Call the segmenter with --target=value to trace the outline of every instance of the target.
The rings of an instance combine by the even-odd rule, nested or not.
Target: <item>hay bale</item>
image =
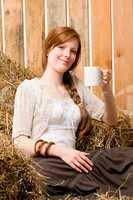
[[[77,148],[81,150],[90,150],[103,149],[107,148],[128,146],[132,147],[133,145],[133,129],[131,126],[130,119],[128,115],[123,112],[119,111],[118,116],[118,122],[117,127],[112,127],[101,121],[100,121],[93,119],[92,120],[92,128],[90,133],[88,136],[84,136],[82,139],[78,140],[77,141]]]
[[[0,133],[6,133],[10,135],[11,134],[12,120],[13,112],[13,108],[14,98],[17,86],[25,79],[30,79],[34,77],[35,76],[33,72],[32,72],[30,68],[25,68],[19,65],[14,61],[9,58],[4,54],[0,51]]]
[[[1,135],[0,133],[0,199],[3,200],[12,200],[14,199],[19,200],[23,199],[28,200],[42,200],[41,186],[42,180],[41,176],[35,171],[31,164],[31,160],[30,159],[25,157],[22,153],[15,149],[10,140],[6,135]]]
[[[119,197],[111,196],[107,193],[105,194],[96,194],[95,200],[133,200],[133,197],[122,196],[120,194]],[[89,199],[88,198],[88,200],[89,200]],[[91,200],[91,199],[90,198],[90,200]],[[93,199],[92,198],[92,200],[93,200]]]
[[[17,86],[25,79],[30,79],[34,77],[34,73],[28,68],[23,68],[25,67],[20,66],[9,58],[4,54],[0,51],[0,199],[5,200],[22,199],[33,200],[31,199],[42,200],[41,193],[41,184],[42,182],[38,173],[34,169],[31,164],[31,160],[30,160],[17,150],[14,147],[11,143],[12,122],[13,110],[14,99],[16,91]]]
[[[24,68],[26,67],[21,66],[14,61],[8,57],[2,52],[0,50],[0,89],[4,88],[5,86],[10,85],[14,87],[15,87],[22,81],[26,78],[30,78],[29,79],[35,76],[33,71],[29,68]]]
[[[86,197],[88,196],[84,197],[83,196],[81,197],[82,196],[75,197],[70,196],[72,195],[67,195],[67,196],[63,198],[61,197],[56,197],[52,198],[54,200],[133,200],[133,197],[121,196],[117,197],[113,196],[111,196],[107,193],[108,194],[95,194],[95,196],[91,197],[90,196]],[[47,198],[47,200],[51,200],[52,199],[51,198]]]

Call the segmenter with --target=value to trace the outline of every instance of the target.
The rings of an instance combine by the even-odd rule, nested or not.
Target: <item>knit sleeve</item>
[[[13,122],[13,126],[12,137],[13,139],[18,137],[22,135],[24,135],[30,137],[31,137],[32,125],[33,117],[34,113],[35,99],[34,94],[32,90],[32,87],[30,87],[29,80],[25,80],[18,86],[15,97],[14,108]]]

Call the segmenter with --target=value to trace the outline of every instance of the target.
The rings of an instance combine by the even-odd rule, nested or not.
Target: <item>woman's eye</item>
[[[75,50],[71,50],[72,53],[76,54],[78,52]]]
[[[64,49],[64,46],[60,46],[57,48]]]

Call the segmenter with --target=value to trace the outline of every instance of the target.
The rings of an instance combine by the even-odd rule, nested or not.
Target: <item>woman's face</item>
[[[79,46],[78,42],[76,38],[72,39],[71,39],[66,42],[63,43],[55,47],[51,50],[50,51],[48,54],[47,67],[51,67],[51,69],[59,73],[64,74],[64,72],[65,72],[71,67],[74,62],[76,58],[78,47]]]

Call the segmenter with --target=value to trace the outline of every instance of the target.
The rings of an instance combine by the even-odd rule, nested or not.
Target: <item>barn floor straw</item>
[[[35,76],[30,70],[25,68],[18,65],[6,56],[0,51],[0,200],[14,200],[12,199],[19,200],[23,199],[28,200],[42,200],[40,188],[41,188],[41,178],[34,170],[31,165],[30,159],[28,159],[15,149],[11,143],[12,118],[13,112],[13,105],[15,92],[18,85],[21,81],[27,78],[29,79]],[[77,139],[77,148],[83,150],[110,148],[116,146],[133,146],[133,130],[131,127],[129,116],[123,113],[124,112],[119,112],[119,120],[117,128],[109,127],[105,123],[92,119],[93,126],[90,135],[85,138],[81,140]],[[103,200],[116,200],[120,199],[127,200],[133,200],[133,198],[124,197],[122,198],[109,197],[109,194],[103,195],[97,195],[92,199]],[[75,197],[70,196],[72,195],[68,195],[64,197],[57,197],[57,199],[74,200],[85,199],[89,199],[91,198]],[[55,197],[45,198],[48,199],[56,199]]]

